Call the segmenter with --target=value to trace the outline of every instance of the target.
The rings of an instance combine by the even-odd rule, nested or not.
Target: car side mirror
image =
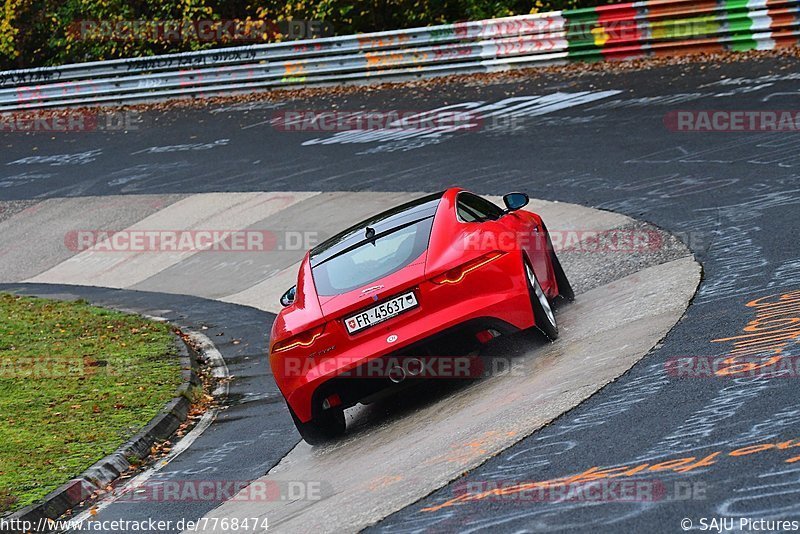
[[[529,203],[529,198],[527,194],[519,192],[513,192],[507,194],[503,196],[503,201],[506,207],[508,212],[514,211],[519,209],[523,207]]]
[[[287,307],[294,303],[296,296],[296,292],[297,286],[293,286],[285,292],[280,298],[280,302],[282,306]]]

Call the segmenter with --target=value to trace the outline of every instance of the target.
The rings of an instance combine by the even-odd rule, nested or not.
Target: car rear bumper
[[[409,381],[439,379],[475,379],[485,375],[484,361],[473,352],[479,344],[474,334],[490,329],[499,334],[506,335],[519,331],[514,325],[489,317],[481,317],[452,327],[410,345],[381,356],[376,357],[327,379],[315,388],[311,397],[312,418],[316,416],[324,400],[335,394],[341,402],[341,408],[348,408],[385,390],[398,387]]]
[[[447,378],[448,358],[463,356],[463,354],[445,354],[447,343],[441,343],[441,338],[456,332],[455,339],[475,340],[475,332],[490,329],[505,333],[532,327],[534,322],[527,285],[523,276],[508,276],[508,265],[502,266],[498,262],[496,272],[483,273],[503,278],[474,277],[469,282],[451,286],[438,286],[426,280],[414,289],[422,295],[420,307],[354,336],[347,336],[342,323],[331,320],[328,339],[315,344],[318,352],[312,358],[305,355],[271,359],[274,377],[295,415],[303,422],[309,421],[329,395],[336,393],[345,407],[352,405],[375,388],[391,385],[388,375],[393,357],[414,357],[413,351],[419,348],[421,356],[436,359],[436,377]],[[470,378],[475,372],[473,365],[460,359],[458,369],[451,366],[452,378]],[[521,268],[521,260],[509,257],[506,261],[518,261]]]

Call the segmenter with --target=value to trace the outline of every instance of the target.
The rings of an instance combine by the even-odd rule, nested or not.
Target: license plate
[[[352,334],[375,325],[398,315],[413,308],[417,307],[418,303],[414,292],[408,292],[369,308],[363,310],[354,315],[345,318],[345,325],[349,334]]]

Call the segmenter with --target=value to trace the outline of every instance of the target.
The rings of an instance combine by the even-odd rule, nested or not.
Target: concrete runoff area
[[[314,195],[313,193],[229,193],[222,196],[214,194],[199,194],[186,197],[126,228],[130,231],[235,230],[241,229],[253,223],[264,219]],[[187,251],[117,251],[109,252],[93,248],[81,251],[56,267],[28,280],[33,283],[53,283],[85,285],[85,280],[91,280],[91,285],[120,288],[139,284],[179,263],[183,263],[197,252]]]
[[[186,195],[142,195],[134,199],[122,196],[91,197],[48,199],[31,204],[0,223],[0,280],[12,282],[33,278],[72,257],[76,254],[65,243],[68,231],[99,229],[110,231],[122,230],[181,199]],[[9,202],[2,202],[1,213]],[[84,276],[82,280],[91,280]]]

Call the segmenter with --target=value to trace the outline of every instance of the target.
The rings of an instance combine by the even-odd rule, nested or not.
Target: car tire
[[[550,247],[550,254],[551,262],[557,285],[559,292],[559,296],[569,302],[574,301],[574,292],[564,271],[554,251]]]
[[[311,445],[320,445],[330,441],[344,434],[346,429],[346,422],[343,410],[334,408],[329,409],[322,412],[322,416],[317,417],[308,422],[301,422],[289,405],[289,410],[295,425],[297,429],[304,441]]]
[[[558,329],[555,317],[551,303],[542,289],[530,264],[527,260],[524,263],[524,270],[528,287],[536,327],[551,341],[555,341],[558,337]]]

